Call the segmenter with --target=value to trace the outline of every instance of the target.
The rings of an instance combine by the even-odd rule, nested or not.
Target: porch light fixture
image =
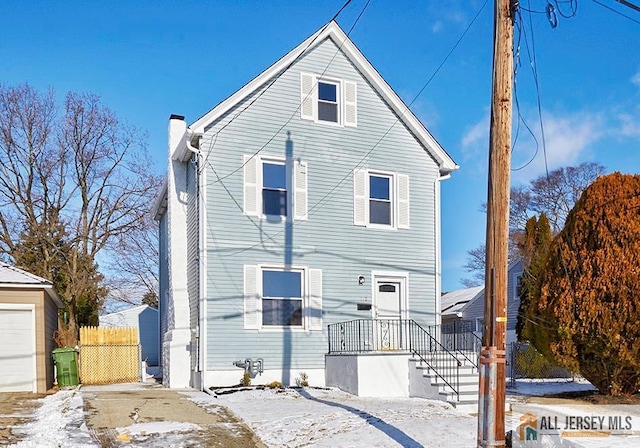
[[[365,283],[365,277],[361,275],[358,278],[358,284],[360,285],[364,285]]]

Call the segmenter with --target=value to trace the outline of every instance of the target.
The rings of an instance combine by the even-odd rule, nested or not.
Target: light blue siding
[[[290,68],[265,93],[255,92],[208,129],[201,141],[200,148],[205,158],[206,184],[200,187],[205,190],[207,207],[206,249],[207,313],[207,369],[233,369],[232,360],[263,357],[267,368],[323,368],[327,344],[326,324],[372,316],[370,311],[356,311],[356,303],[372,296],[371,272],[408,272],[409,317],[427,325],[435,323],[436,303],[436,188],[438,165],[332,41],[326,40]],[[323,270],[323,331],[245,330],[243,324],[243,266],[265,264],[284,265],[290,259],[293,265]],[[309,218],[289,226],[282,222],[271,222],[243,215],[243,155],[260,154],[284,157],[288,138],[293,146],[293,157],[308,163],[308,188]],[[376,169],[408,175],[410,179],[410,230],[384,230],[353,226],[353,186],[352,171],[356,168]],[[357,82],[357,127],[341,127],[300,119],[300,72],[322,74],[328,77]],[[366,277],[365,285],[357,284],[360,274]]]

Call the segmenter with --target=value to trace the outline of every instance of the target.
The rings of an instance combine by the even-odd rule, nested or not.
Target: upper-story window
[[[307,163],[299,160],[287,160],[283,157],[255,155],[244,155],[243,182],[244,197],[243,204],[243,210],[246,215],[253,216],[270,220],[283,221],[288,217],[298,220],[307,220]]]
[[[318,121],[324,121],[338,123],[339,121],[339,114],[338,90],[339,84],[322,81],[318,81]]]
[[[409,180],[408,176],[396,173],[371,170],[354,170],[354,225],[391,229],[409,229]]]
[[[302,119],[312,120],[319,123],[326,123],[349,127],[355,127],[357,123],[357,86],[355,82],[305,73],[301,73],[301,102],[300,107]]]
[[[385,175],[381,175],[369,174],[369,223],[374,224],[386,225],[390,226],[393,225],[392,214],[393,207],[392,198],[392,183],[393,177]]]
[[[287,216],[287,184],[286,167],[284,162],[262,162],[262,210],[264,215],[273,216]]]

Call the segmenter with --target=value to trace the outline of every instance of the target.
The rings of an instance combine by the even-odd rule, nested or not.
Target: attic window
[[[338,84],[325,82],[320,81],[318,84],[318,121],[324,121],[338,123]]]
[[[301,119],[347,127],[355,127],[357,123],[357,82],[342,80],[334,78],[328,79],[314,74],[301,73],[301,90],[300,111]]]

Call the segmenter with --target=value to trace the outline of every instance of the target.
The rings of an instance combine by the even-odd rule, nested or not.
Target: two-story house
[[[325,356],[328,350],[328,325],[359,319],[411,319],[426,326],[439,323],[441,284],[440,239],[440,185],[458,166],[335,22],[330,22],[191,125],[175,114],[169,121],[169,157],[167,181],[155,203],[154,214],[160,225],[160,308],[163,381],[171,387],[203,387],[237,385],[245,372],[262,371],[259,382],[279,381],[288,386],[304,375],[312,385],[325,385]]]

